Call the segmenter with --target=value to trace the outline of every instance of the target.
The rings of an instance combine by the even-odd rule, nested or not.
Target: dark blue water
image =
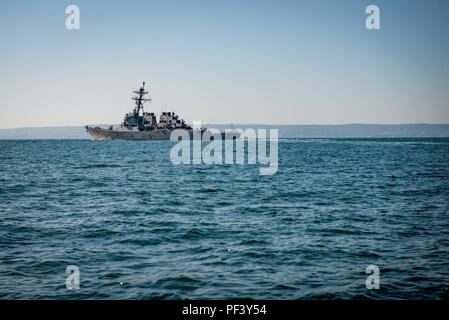
[[[279,170],[275,176],[259,176],[259,165],[195,165],[173,166],[169,160],[170,142],[0,141],[0,298],[25,299],[185,299],[249,298],[272,299],[322,298],[431,299],[449,298],[449,139],[329,139],[325,140],[284,140],[279,143]],[[80,289],[72,292],[65,287],[65,267],[71,263],[80,267]],[[380,268],[380,290],[367,290],[365,268],[372,263]]]

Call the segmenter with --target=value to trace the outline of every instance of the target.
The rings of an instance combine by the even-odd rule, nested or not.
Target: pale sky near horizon
[[[153,101],[145,109],[159,113],[163,106],[178,113],[187,121],[198,120],[208,123],[326,124],[363,123],[449,123],[449,1],[326,0],[268,1],[263,0],[105,1],[51,1],[0,1],[0,128],[118,123],[132,107],[131,92],[146,80]],[[81,29],[73,31],[65,29],[66,5],[77,4],[81,12]],[[366,30],[365,25],[365,9],[370,3],[380,7],[381,30]]]

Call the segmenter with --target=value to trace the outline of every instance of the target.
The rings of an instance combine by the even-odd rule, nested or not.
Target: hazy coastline
[[[278,129],[280,138],[367,138],[412,137],[449,137],[449,124],[397,124],[393,125],[375,124],[354,124],[332,125],[279,125],[257,124],[207,124],[206,127],[222,130],[226,128],[238,128],[245,129],[249,128]],[[56,126],[54,127],[31,127],[0,129],[0,139],[90,139],[83,126]]]

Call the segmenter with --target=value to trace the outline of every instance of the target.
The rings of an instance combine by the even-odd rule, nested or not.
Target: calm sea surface
[[[279,141],[279,170],[275,176],[259,176],[259,165],[172,165],[168,158],[172,142],[78,141],[0,141],[0,299],[209,299],[232,298],[277,299],[337,298],[414,299],[426,298],[449,299],[449,139],[302,139]],[[80,289],[72,292],[65,287],[67,265],[80,267]],[[380,290],[366,290],[366,267],[373,264],[380,268]]]

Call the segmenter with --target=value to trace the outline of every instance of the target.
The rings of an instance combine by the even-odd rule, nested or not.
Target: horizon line
[[[429,123],[425,122],[401,123],[368,123],[356,122],[352,123],[330,124],[282,124],[260,123],[212,123],[202,122],[206,125],[221,125],[219,126],[227,125],[231,125],[236,126],[240,125],[245,126],[251,125],[252,126],[261,126],[259,125],[268,126],[339,126],[362,125],[388,126],[398,126],[421,125],[449,125],[449,123]],[[51,128],[68,128],[85,127],[86,125],[51,125],[47,126],[26,126],[12,127],[0,128],[0,130],[28,129]],[[110,124],[103,124],[91,124],[94,125],[111,125]],[[112,125],[118,125],[117,123]]]

